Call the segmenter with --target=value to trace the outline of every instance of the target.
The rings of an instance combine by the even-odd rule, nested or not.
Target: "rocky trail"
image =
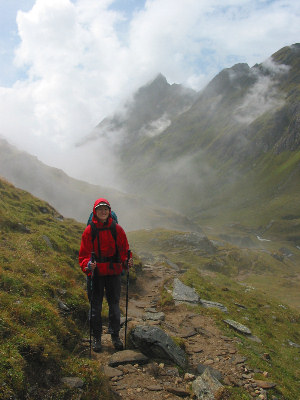
[[[160,328],[170,337],[177,338],[184,343],[184,349],[188,362],[188,368],[184,371],[176,366],[173,356],[161,358],[149,355],[146,350],[154,344],[146,345],[144,341],[140,348],[116,352],[112,345],[110,336],[105,330],[102,339],[103,348],[101,353],[92,353],[92,357],[98,360],[100,366],[110,381],[116,399],[148,400],[163,399],[229,399],[227,386],[244,387],[253,399],[267,399],[267,389],[275,385],[265,381],[255,381],[253,377],[255,372],[247,366],[247,360],[238,353],[237,348],[238,338],[229,338],[224,336],[215,324],[212,318],[194,313],[187,308],[186,304],[178,304],[169,309],[159,310],[160,289],[167,279],[174,280],[176,273],[173,269],[168,269],[163,266],[152,265],[148,264],[144,267],[142,275],[138,276],[134,292],[129,285],[128,328],[127,332],[138,325],[161,332]],[[125,312],[125,294],[123,289],[121,307]],[[124,326],[119,334],[124,341]],[[171,354],[173,350],[169,348]]]

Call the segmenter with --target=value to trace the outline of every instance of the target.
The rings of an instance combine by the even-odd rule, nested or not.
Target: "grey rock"
[[[223,304],[216,302],[206,300],[202,299],[200,299],[200,304],[205,307],[208,308],[216,308],[223,312],[227,313],[228,312],[227,308]]]
[[[65,385],[71,388],[82,388],[84,385],[84,381],[82,379],[75,377],[63,377],[61,380]]]
[[[28,227],[23,224],[19,222],[17,224],[17,229],[15,229],[23,233],[31,233],[31,231]]]
[[[262,341],[259,337],[252,335],[250,335],[249,338],[251,341],[258,343],[262,343]]]
[[[173,287],[173,291],[172,295],[175,302],[176,303],[185,303],[185,302],[194,304],[198,304],[200,299],[198,294],[196,293],[195,289],[185,285],[177,278],[174,279]]]
[[[237,331],[243,334],[250,335],[251,335],[251,330],[247,327],[233,320],[227,319],[223,321]]]
[[[120,320],[120,327],[122,327],[124,325],[126,321],[126,317],[121,317]],[[127,317],[127,322],[132,321],[132,317]]]
[[[184,369],[186,365],[186,356],[184,351],[174,343],[170,336],[166,334],[163,330],[156,326],[152,326],[138,325],[130,332],[131,340],[135,347],[137,348],[145,354],[150,357],[157,357],[157,358],[170,360],[178,365]]]
[[[201,376],[197,377],[192,384],[192,388],[194,393],[199,400],[215,400],[215,394],[219,389],[223,387],[223,386],[217,379],[213,377],[208,368],[206,368],[204,372]]]
[[[219,381],[223,380],[223,376],[222,373],[215,369],[209,366],[202,364],[198,364],[197,369],[197,373],[201,375],[204,373],[207,368],[212,376],[213,377]]]
[[[70,310],[68,306],[64,304],[61,300],[58,300],[58,305],[61,310],[65,312],[69,312]]]
[[[300,345],[295,343],[290,340],[287,341],[288,343],[291,347],[300,348]]]
[[[148,363],[148,357],[147,357],[142,353],[137,351],[129,350],[123,350],[125,351],[120,351],[113,354],[110,359],[108,363],[110,367],[117,367],[118,365],[131,364],[133,365],[136,364],[142,365]]]
[[[44,235],[42,237],[46,243],[49,248],[53,249],[53,246],[48,236]]]
[[[178,265],[174,263],[167,259],[164,261],[172,268],[177,271],[181,270],[180,269]]]

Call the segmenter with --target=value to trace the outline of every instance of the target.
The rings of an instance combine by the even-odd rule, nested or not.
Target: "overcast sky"
[[[19,147],[35,155],[45,163],[62,168],[69,173],[83,178],[84,172],[79,170],[73,144],[89,133],[92,128],[115,109],[135,90],[152,79],[159,73],[165,75],[169,83],[180,83],[199,90],[222,69],[239,62],[245,62],[252,66],[263,61],[280,48],[300,41],[300,2],[294,0],[110,0],[0,0],[0,135]]]

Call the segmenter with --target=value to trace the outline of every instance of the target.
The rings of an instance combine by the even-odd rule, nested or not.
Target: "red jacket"
[[[120,225],[116,224],[116,243],[113,237],[110,229],[98,231],[100,247],[101,257],[111,257],[116,255],[116,244],[120,258],[120,262],[97,262],[98,275],[119,275],[125,266],[128,255],[129,246],[126,235],[123,229]],[[88,225],[83,232],[79,254],[79,263],[83,272],[88,275],[92,274],[86,269],[91,258],[92,251],[96,252],[96,259],[99,258],[98,243],[97,236],[92,244],[92,232],[91,225]],[[92,221],[99,229],[112,226],[112,218],[110,214],[106,224],[101,223],[96,217],[95,208],[100,202],[106,202],[109,206],[109,202],[105,199],[101,198],[95,202],[93,209],[93,216]]]

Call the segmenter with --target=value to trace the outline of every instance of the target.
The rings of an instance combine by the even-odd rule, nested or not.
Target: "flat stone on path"
[[[195,336],[198,332],[197,331],[195,328],[188,328],[184,330],[177,335],[182,338],[187,338]]]
[[[113,354],[110,359],[108,363],[110,367],[115,367],[119,365],[130,364],[138,364],[140,365],[148,363],[149,360],[147,356],[140,352],[132,350],[123,350],[125,351],[120,351]]]
[[[200,299],[198,294],[196,293],[195,289],[185,285],[177,278],[174,279],[173,287],[173,291],[172,295],[175,302],[180,304],[181,303],[198,304]]]
[[[143,318],[142,316],[143,320],[161,321],[163,321],[165,318],[165,314],[162,312],[153,312],[152,311],[144,313]]]
[[[243,334],[250,335],[251,335],[251,330],[245,326],[233,320],[227,319],[223,321],[237,331]]]
[[[270,389],[276,386],[276,383],[270,382],[269,381],[255,380],[256,385],[261,388],[264,389]]]
[[[85,382],[81,379],[76,377],[63,377],[61,380],[65,385],[71,388],[79,388],[83,387],[84,383]]]
[[[105,365],[103,369],[105,375],[109,378],[111,378],[120,376],[124,375],[122,374],[124,373],[116,368],[113,368],[109,366]]]

